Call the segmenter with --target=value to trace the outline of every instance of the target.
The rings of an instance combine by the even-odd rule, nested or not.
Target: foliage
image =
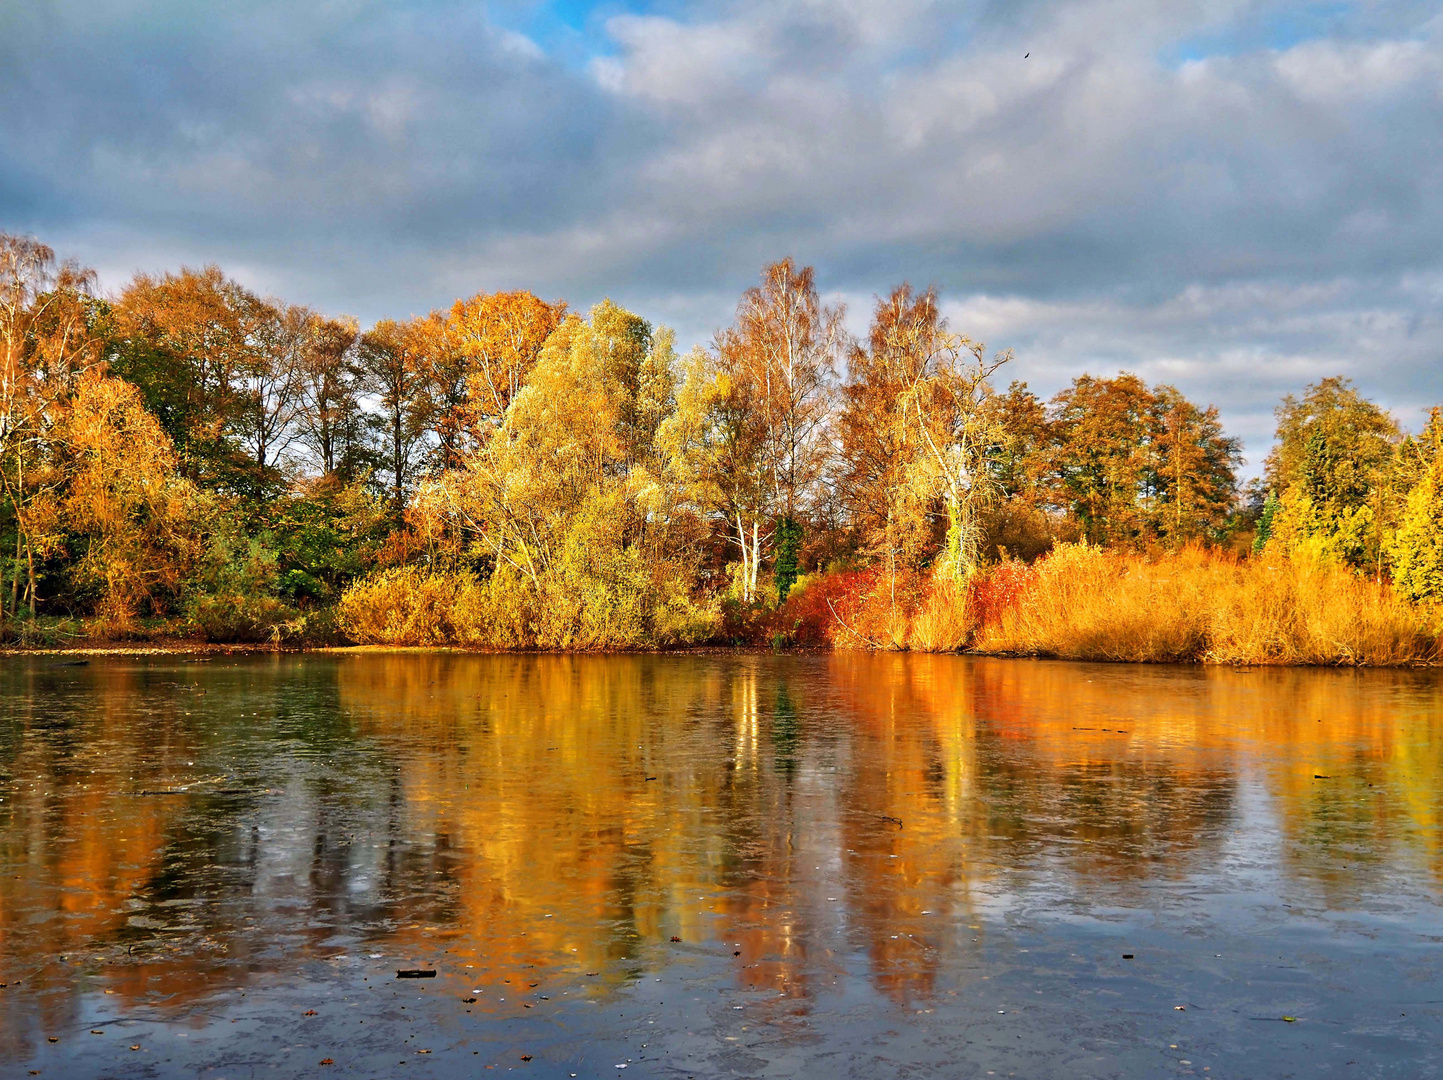
[[[345,585],[371,568],[391,530],[393,518],[381,496],[364,479],[342,486],[337,479],[323,477],[265,505],[257,516],[254,534],[258,542],[274,553],[276,572],[274,591],[289,602],[314,605],[334,602]]]
[[[775,528],[776,552],[774,575],[776,581],[778,604],[784,604],[790,591],[797,579],[799,572],[798,556],[802,540],[802,528],[795,519],[788,517],[778,521]]]
[[[442,645],[457,641],[464,631],[454,620],[459,610],[472,611],[471,604],[462,606],[460,597],[478,587],[475,578],[468,574],[435,573],[416,566],[389,569],[352,585],[343,593],[339,605],[340,625],[353,640],[366,644],[409,645]]]
[[[412,566],[389,569],[351,585],[339,602],[339,625],[352,639],[365,644],[421,646],[446,644],[496,649],[531,648],[597,649],[697,643],[711,638],[717,630],[717,617],[678,595],[651,597],[646,592],[644,579],[634,566],[612,567],[612,580],[600,586],[590,574],[578,582],[563,575],[548,580],[548,590],[539,598],[524,576],[506,569],[482,580],[468,571],[438,572]]]
[[[57,468],[65,478],[53,487],[48,510],[56,543],[68,545],[75,581],[96,589],[95,609],[103,623],[117,631],[126,630],[138,614],[165,612],[200,559],[204,548],[203,533],[211,508],[192,484],[179,474],[171,444],[131,384],[91,372],[82,377],[65,414],[58,449],[65,457]]]
[[[1395,447],[1400,438],[1396,424],[1376,405],[1361,397],[1346,379],[1330,378],[1308,387],[1301,399],[1288,395],[1278,409],[1277,442],[1266,463],[1269,483],[1284,494],[1268,540],[1284,551],[1302,551],[1353,567],[1381,572],[1388,536],[1398,509],[1397,498],[1390,498],[1390,474],[1398,462]]]
[[[1240,442],[1223,435],[1215,407],[1200,409],[1170,386],[1148,387],[1135,376],[1124,374],[1108,380],[1082,376],[1053,400],[1049,419],[1052,448],[1050,476],[1056,501],[1079,520],[1084,537],[1093,543],[1166,541],[1174,545],[1219,534],[1231,509],[1237,492],[1235,469],[1240,460]]]
[[[1262,551],[1272,537],[1274,526],[1281,504],[1275,490],[1269,490],[1259,513],[1253,547],[1254,554]]]
[[[1008,359],[946,324],[935,291],[901,286],[877,301],[865,339],[850,339],[839,308],[822,303],[814,271],[785,258],[766,267],[712,343],[678,358],[671,332],[607,300],[581,315],[524,291],[478,294],[422,316],[370,326],[256,294],[214,267],[135,277],[113,300],[96,296],[94,275],[34,240],[0,235],[0,601],[9,637],[32,644],[73,633],[112,638],[186,633],[218,641],[366,643],[489,648],[622,649],[705,643],[946,651],[970,647],[1087,657],[1390,663],[1429,655],[1443,577],[1440,416],[1419,437],[1402,437],[1390,418],[1343,379],[1326,379],[1281,403],[1265,502],[1238,506],[1238,441],[1224,434],[1216,410],[1129,375],[1079,377],[1046,403],[1019,382],[999,393],[992,382]],[[1240,560],[1215,551],[1257,523],[1253,556]]]
[[[870,555],[910,574],[935,557],[947,573],[960,579],[969,576],[980,562],[984,512],[1002,492],[988,460],[1003,437],[1000,411],[992,406],[991,376],[1011,355],[1004,353],[985,361],[985,346],[948,330],[931,289],[917,296],[905,284],[877,304],[867,346],[856,345],[850,358],[850,378],[843,390],[845,404],[838,421],[841,444],[840,486]],[[936,542],[937,521],[945,521],[945,539],[939,552]]]
[[[1408,495],[1399,526],[1391,542],[1389,554],[1395,584],[1400,592],[1414,602],[1443,603],[1443,410],[1434,409],[1423,441],[1430,461],[1421,479]]]

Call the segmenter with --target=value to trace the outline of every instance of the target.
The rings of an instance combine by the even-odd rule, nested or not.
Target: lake
[[[487,656],[441,653],[344,653],[268,656],[0,659],[0,1075],[67,1077],[632,1077],[1433,1077],[1443,1071],[1443,672],[1112,666],[945,656]]]

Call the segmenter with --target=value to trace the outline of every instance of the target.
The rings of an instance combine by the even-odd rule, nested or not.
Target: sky
[[[426,312],[478,291],[525,288],[583,309],[606,296],[677,332],[680,347],[709,341],[767,262],[789,255],[816,268],[819,287],[862,334],[876,298],[901,282],[938,287],[952,328],[1016,356],[1003,372],[1049,397],[1076,375],[1132,371],[1218,407],[1256,472],[1269,444],[1277,400],[1326,375],[1345,375],[1413,430],[1443,397],[1443,2],[1243,0],[827,0],[549,0],[0,0],[0,231],[32,234],[96,269],[112,291],[134,274],[215,262],[256,291],[369,321]]]

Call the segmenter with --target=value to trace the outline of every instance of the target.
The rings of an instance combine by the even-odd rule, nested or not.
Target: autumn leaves
[[[370,327],[257,295],[214,268],[137,276],[114,298],[97,296],[93,278],[34,241],[0,236],[0,596],[11,632],[23,639],[197,633],[219,640],[453,643],[492,647],[611,648],[717,641],[835,640],[952,649],[969,637],[979,570],[1077,541],[1141,551],[1207,544],[1307,551],[1379,577],[1395,566],[1411,599],[1427,600],[1442,589],[1436,438],[1401,442],[1390,420],[1335,379],[1284,403],[1267,503],[1239,505],[1239,442],[1224,434],[1216,410],[1131,375],[1082,376],[1045,403],[1022,384],[996,385],[1009,360],[947,325],[935,291],[900,286],[876,301],[865,337],[848,334],[840,307],[821,301],[812,269],[786,259],[767,267],[711,342],[678,356],[672,333],[607,300],[583,315],[524,291],[477,294],[425,315]],[[823,589],[782,610],[832,569]]]

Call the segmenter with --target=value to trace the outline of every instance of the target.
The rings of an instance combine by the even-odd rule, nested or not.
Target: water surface
[[[0,1075],[69,1077],[534,1076],[779,1077],[1431,1077],[1443,1074],[1443,681],[1438,673],[1136,667],[918,656],[562,657],[363,653],[259,658],[0,659]],[[434,980],[397,980],[409,968],[436,969]]]

